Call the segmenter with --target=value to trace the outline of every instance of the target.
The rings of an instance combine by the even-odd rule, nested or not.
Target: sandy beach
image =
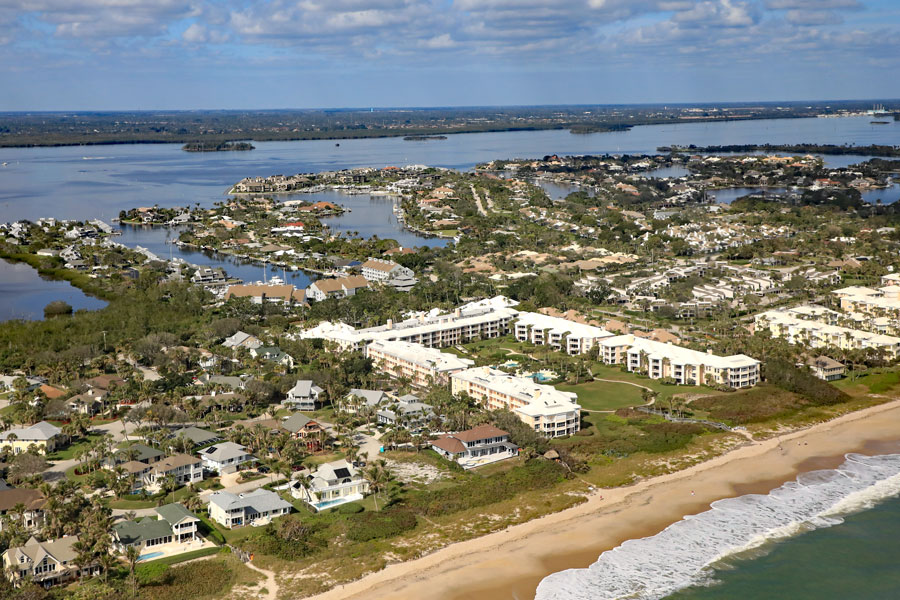
[[[599,554],[627,540],[653,535],[687,515],[705,511],[714,500],[751,493],[765,493],[807,471],[835,467],[843,462],[845,453],[878,454],[900,452],[900,399],[861,411],[819,425],[760,442],[748,443],[722,456],[685,470],[620,488],[599,491],[581,505],[483,537],[454,544],[415,561],[396,564],[364,578],[315,597],[319,600],[417,600],[533,600],[538,582],[551,573],[570,568],[584,568],[595,562]]]

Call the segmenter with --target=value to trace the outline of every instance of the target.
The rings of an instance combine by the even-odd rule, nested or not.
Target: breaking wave
[[[658,600],[686,587],[713,582],[714,565],[726,559],[750,553],[767,543],[811,530],[843,523],[843,516],[870,508],[886,499],[900,494],[900,454],[869,457],[856,454],[848,454],[844,463],[836,469],[806,473],[765,495],[753,494],[715,501],[708,511],[687,517],[654,536],[629,541],[601,555],[595,563],[586,569],[572,569],[552,574],[540,582],[535,600]]]

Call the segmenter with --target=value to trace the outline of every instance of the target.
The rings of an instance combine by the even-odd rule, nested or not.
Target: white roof
[[[9,436],[14,434],[19,440],[36,441],[46,441],[51,439],[56,436],[61,434],[61,429],[45,421],[41,421],[27,428],[12,428],[0,433],[0,440],[6,440]]]
[[[460,358],[453,354],[442,352],[435,348],[429,348],[420,344],[398,341],[379,340],[367,345],[367,355],[370,350],[378,351],[407,361],[420,366],[440,372],[456,371],[468,368],[474,364],[473,360]]]
[[[737,368],[758,365],[760,361],[742,354],[727,356],[720,356],[691,349],[671,344],[638,337],[631,334],[625,334],[604,339],[599,342],[601,346],[610,348],[627,346],[629,352],[645,352],[655,358],[666,358],[676,365],[703,365],[715,368]]]
[[[226,511],[237,509],[243,509],[250,508],[257,512],[262,513],[280,509],[290,508],[291,504],[285,501],[274,492],[260,488],[254,491],[238,495],[223,490],[211,493],[209,501]]]
[[[558,390],[552,386],[535,383],[532,378],[512,376],[500,370],[489,367],[478,367],[452,374],[452,378],[480,385],[510,396],[525,402],[527,406],[515,409],[529,415],[538,415],[555,414],[560,412],[579,411],[580,407],[577,403],[577,394]]]
[[[538,329],[547,329],[554,334],[564,334],[568,333],[570,337],[585,338],[599,338],[610,337],[614,335],[603,328],[576,322],[562,318],[531,312],[520,312],[517,317],[517,325],[529,325]]]

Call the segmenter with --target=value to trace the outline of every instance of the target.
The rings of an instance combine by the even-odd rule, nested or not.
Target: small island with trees
[[[206,142],[196,141],[187,143],[181,149],[188,152],[211,152],[234,151],[249,151],[256,148],[250,142]]]

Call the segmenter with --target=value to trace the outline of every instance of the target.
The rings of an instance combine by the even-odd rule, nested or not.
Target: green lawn
[[[830,383],[836,387],[852,395],[864,394],[866,393],[881,394],[892,390],[900,384],[900,372],[894,371],[888,371],[879,373],[871,372],[862,374],[854,379],[847,377]]]
[[[655,380],[632,373],[622,371],[619,366],[594,363],[591,367],[592,372],[596,378],[607,379],[634,383],[649,388],[658,393],[657,401],[665,401],[674,394],[692,393],[719,394],[714,390],[706,386],[667,385]]]
[[[613,383],[601,381],[592,382],[575,385],[560,385],[556,387],[561,391],[578,393],[578,402],[581,407],[590,411],[610,411],[644,404],[642,397],[642,389],[626,383]]]
[[[73,459],[80,450],[88,448],[94,441],[103,437],[99,434],[88,434],[86,438],[82,438],[77,442],[66,447],[67,448],[60,449],[48,455],[46,459],[54,461]]]

